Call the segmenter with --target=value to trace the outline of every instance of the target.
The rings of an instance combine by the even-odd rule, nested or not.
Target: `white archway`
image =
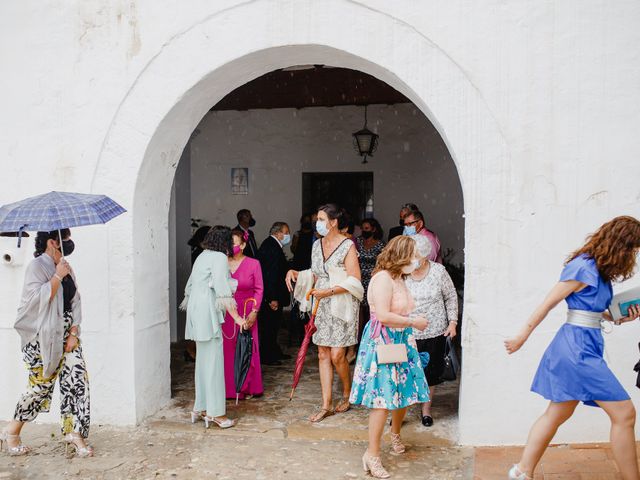
[[[238,86],[272,70],[298,64],[325,64],[364,71],[388,83],[415,103],[440,132],[458,168],[465,200],[466,274],[463,338],[466,359],[460,406],[461,442],[474,442],[471,430],[479,427],[471,412],[480,399],[465,396],[483,383],[474,370],[481,368],[482,353],[467,341],[475,333],[479,300],[494,304],[497,294],[480,277],[496,268],[480,246],[497,244],[500,232],[487,220],[501,215],[507,207],[490,191],[504,191],[503,179],[508,178],[509,160],[505,141],[485,101],[458,65],[443,51],[408,24],[349,0],[293,2],[277,19],[269,15],[268,0],[261,0],[243,4],[208,17],[168,41],[137,78],[116,112],[101,150],[92,189],[117,197],[132,213],[127,218],[108,228],[110,317],[124,328],[131,328],[134,371],[135,418],[139,419],[156,410],[169,399],[168,237],[166,232],[172,181],[177,163],[191,132],[212,105]],[[248,18],[261,18],[261,23],[247,22]]]

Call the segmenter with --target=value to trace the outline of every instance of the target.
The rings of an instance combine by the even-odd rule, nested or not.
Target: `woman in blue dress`
[[[411,237],[401,236],[393,239],[378,257],[375,271],[368,288],[368,299],[371,313],[370,318],[364,329],[355,369],[350,399],[350,403],[362,405],[370,409],[368,434],[369,446],[362,459],[364,470],[376,478],[389,478],[389,474],[382,465],[380,457],[381,438],[389,412],[392,416],[391,439],[391,454],[402,455],[406,450],[400,439],[400,431],[408,405],[429,401],[429,390],[413,334],[413,328],[423,330],[427,325],[427,319],[418,316],[414,317],[409,316],[414,309],[414,302],[403,279],[415,270],[419,262],[416,243]],[[400,363],[379,363],[377,346],[391,343],[405,345],[408,361]]]
[[[568,307],[567,321],[559,330],[541,359],[531,389],[550,401],[547,410],[533,425],[520,461],[509,470],[509,479],[524,480],[533,478],[535,468],[560,425],[570,418],[579,402],[602,408],[611,419],[611,445],[614,458],[623,480],[639,480],[634,431],[636,412],[629,396],[603,359],[604,344],[600,326],[603,321],[614,321],[607,311],[612,299],[612,281],[624,281],[633,275],[640,244],[640,221],[628,215],[614,218],[589,237],[586,244],[570,256],[557,283],[540,306],[536,309],[518,335],[504,342],[509,355],[520,349],[533,331],[557,304],[566,299]],[[634,320],[640,315],[640,305],[630,307],[628,316],[615,322],[619,324]]]

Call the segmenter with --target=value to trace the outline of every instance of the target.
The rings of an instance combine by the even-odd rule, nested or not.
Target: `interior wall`
[[[258,222],[254,229],[258,242],[267,237],[270,225],[275,221],[286,221],[295,232],[302,210],[302,172],[372,171],[374,175],[374,215],[382,224],[386,235],[390,227],[397,225],[399,207],[406,202],[416,203],[425,215],[428,227],[439,234],[443,249],[452,248],[455,252],[455,261],[463,261],[464,235],[463,198],[457,170],[441,137],[425,116],[412,104],[373,105],[368,108],[369,128],[380,135],[379,147],[367,165],[363,164],[352,144],[352,133],[363,127],[364,109],[356,106],[238,111],[212,111],[205,116],[197,128],[198,135],[192,140],[191,183],[193,215],[211,224],[236,225],[235,213],[242,208],[249,208]],[[249,167],[249,195],[231,195],[231,167]]]
[[[190,143],[188,143],[183,152],[176,172],[171,194],[171,202],[169,216],[169,286],[171,342],[182,341],[184,337],[186,314],[177,308],[182,299],[184,290],[191,270],[191,259],[190,248],[187,243],[191,236],[191,199],[190,158]]]

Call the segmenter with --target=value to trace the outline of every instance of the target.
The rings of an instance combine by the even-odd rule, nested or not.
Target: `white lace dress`
[[[357,343],[357,320],[350,323],[335,317],[331,314],[330,296],[320,301],[315,320],[317,331],[312,338],[315,345],[333,347],[346,347]],[[311,269],[316,278],[315,289],[330,289],[328,270],[332,267],[344,267],[344,262],[350,248],[355,244],[349,239],[343,241],[325,261],[323,254],[321,240],[316,241],[312,248],[312,264]],[[354,297],[349,295],[351,307],[356,313],[359,307],[359,301]],[[353,318],[357,319],[355,312]]]

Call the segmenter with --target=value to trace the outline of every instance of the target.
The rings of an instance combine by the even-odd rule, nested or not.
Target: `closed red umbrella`
[[[296,388],[299,382],[312,335],[317,331],[315,324],[315,318],[319,304],[319,300],[317,300],[312,310],[312,313],[309,321],[305,326],[305,335],[296,358],[296,359],[291,392],[290,397],[290,402],[292,399]],[[312,293],[310,291],[307,297]]]

